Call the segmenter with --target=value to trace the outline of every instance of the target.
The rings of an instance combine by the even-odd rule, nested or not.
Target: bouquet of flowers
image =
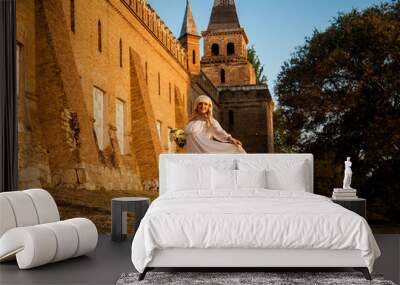
[[[175,128],[172,128],[169,134],[170,141],[174,141],[178,146],[178,147],[183,148],[186,144],[186,136],[184,130]]]

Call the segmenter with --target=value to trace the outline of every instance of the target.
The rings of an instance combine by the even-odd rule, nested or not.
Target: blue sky
[[[381,4],[383,0],[236,0],[237,9],[241,24],[246,30],[250,41],[250,45],[254,45],[261,60],[264,65],[271,93],[272,93],[276,78],[281,69],[282,64],[289,59],[291,54],[295,51],[295,47],[301,45],[305,42],[305,38],[311,36],[314,29],[323,30],[329,26],[333,18],[337,16],[339,12],[348,12],[355,8],[360,10],[375,4]],[[158,13],[171,30],[178,36],[182,24],[186,0],[148,0],[148,2]],[[198,28],[200,32],[206,30],[214,0],[190,0],[193,14]]]

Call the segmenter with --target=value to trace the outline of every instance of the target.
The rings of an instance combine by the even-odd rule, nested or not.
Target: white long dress
[[[206,120],[199,120],[191,121],[187,126],[185,130],[186,138],[187,142],[186,145],[188,153],[208,153],[215,154],[219,153],[236,154],[246,153],[244,149],[240,146],[237,146],[229,142],[229,139],[233,137],[225,131],[221,126],[218,121],[214,119],[214,123],[212,127],[208,127]]]

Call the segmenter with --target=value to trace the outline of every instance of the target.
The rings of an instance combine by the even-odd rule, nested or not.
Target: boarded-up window
[[[168,153],[172,153],[173,151],[172,141],[170,140],[169,136],[172,129],[170,126],[168,129],[167,139],[168,143]]]
[[[161,121],[157,121],[157,131],[160,138],[161,138],[161,125],[162,125]]]
[[[124,141],[125,131],[124,133],[125,126],[124,121],[125,123],[125,114],[124,110],[125,104],[122,100],[117,99],[116,104],[116,122],[117,134],[117,138],[121,154],[125,154],[125,148]]]
[[[104,92],[98,88],[94,87],[93,94],[93,111],[94,125],[94,129],[96,136],[99,149],[102,150],[104,149]]]
[[[162,127],[162,122],[158,120],[157,120],[156,124],[157,130],[159,136],[160,142],[161,140],[161,133],[162,135],[161,131]]]

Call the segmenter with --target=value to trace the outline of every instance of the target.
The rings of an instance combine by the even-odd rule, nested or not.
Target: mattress
[[[171,249],[320,249],[345,250],[360,250],[362,258],[371,272],[375,259],[380,256],[380,252],[369,226],[364,218],[332,202],[329,198],[306,192],[268,190],[262,189],[242,189],[238,191],[223,191],[213,192],[196,190],[166,193],[153,202],[137,231],[132,244],[132,261],[135,267],[139,272],[143,272],[145,268],[152,260],[156,250]]]

